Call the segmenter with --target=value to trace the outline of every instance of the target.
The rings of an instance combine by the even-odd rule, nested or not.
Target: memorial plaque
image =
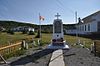
[[[61,24],[63,24],[59,21],[56,21],[54,24],[54,31],[55,29],[54,33],[61,33]]]

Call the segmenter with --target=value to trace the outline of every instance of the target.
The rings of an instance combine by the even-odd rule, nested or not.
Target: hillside
[[[0,26],[5,27],[3,28],[9,29],[15,27],[22,26],[26,26],[33,27],[33,28],[37,26],[35,24],[25,23],[14,21],[0,21]]]
[[[9,30],[11,28],[21,26],[26,26],[35,28],[36,31],[39,27],[40,29],[39,25],[27,23],[20,22],[14,21],[0,21],[0,26],[4,28],[6,28],[6,30]],[[49,25],[41,25],[42,32],[46,32],[44,33],[48,32],[51,33],[53,30],[53,25],[51,24],[47,24]],[[75,24],[63,24],[64,29],[76,29],[75,26]]]

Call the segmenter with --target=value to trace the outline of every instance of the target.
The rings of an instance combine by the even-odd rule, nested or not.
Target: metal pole
[[[76,40],[78,43],[78,31],[77,33],[78,29],[77,20],[77,11],[75,12],[75,16],[76,28]]]
[[[40,41],[41,39],[41,25],[40,16],[40,12],[39,14],[39,20],[40,32]]]

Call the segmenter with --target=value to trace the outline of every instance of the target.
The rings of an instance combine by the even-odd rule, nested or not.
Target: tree
[[[38,30],[36,37],[36,38],[40,38],[40,31]]]
[[[29,35],[34,35],[36,34],[32,31],[29,31]]]
[[[14,31],[10,30],[9,30],[6,32],[12,35],[14,34]]]

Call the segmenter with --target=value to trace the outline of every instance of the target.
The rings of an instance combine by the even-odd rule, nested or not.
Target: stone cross
[[[54,16],[57,17],[57,20],[61,15],[60,16],[58,12],[57,15]]]

